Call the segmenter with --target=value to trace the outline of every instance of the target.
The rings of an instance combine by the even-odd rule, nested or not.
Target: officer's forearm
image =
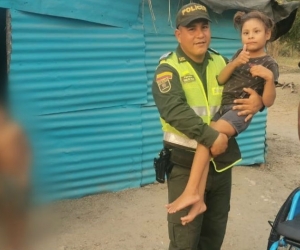
[[[172,117],[176,117],[177,116],[166,117],[164,120],[176,129],[187,136],[188,138],[196,140],[198,143],[210,148],[216,139],[218,137],[219,133],[208,125],[209,124],[204,123],[202,119],[193,113],[191,113],[195,115],[193,116],[187,117],[185,113],[185,116],[181,119],[172,119]]]
[[[204,125],[201,136],[195,138],[195,139],[198,143],[203,145],[207,147],[208,148],[210,148],[213,144],[217,138],[219,134],[220,133],[209,126],[207,124],[205,127]]]

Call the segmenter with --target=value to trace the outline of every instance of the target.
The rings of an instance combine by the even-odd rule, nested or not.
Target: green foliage
[[[280,43],[283,44],[288,47],[292,50],[296,50],[296,51],[300,52],[300,10],[298,9],[295,20],[292,27],[289,32],[280,38]]]

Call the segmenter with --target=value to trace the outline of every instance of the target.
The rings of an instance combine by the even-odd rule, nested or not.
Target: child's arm
[[[219,84],[221,85],[225,84],[230,77],[233,72],[236,68],[237,67],[234,61],[232,61],[228,63],[223,69],[220,73],[217,78]]]
[[[243,48],[237,57],[226,65],[225,67],[220,73],[217,78],[219,84],[223,85],[224,84],[225,84],[232,74],[235,69],[240,66],[247,63],[249,60],[249,52],[247,52],[246,47],[246,45],[244,45]]]
[[[274,80],[274,76],[272,71],[265,67],[261,65],[255,65],[251,67],[250,72],[254,78],[255,77],[258,76],[264,79],[265,79],[265,83],[262,99],[264,106],[268,107],[272,106],[275,100],[276,96],[276,92]]]
[[[269,79],[271,80],[266,80],[262,97],[263,102],[266,107],[269,107],[273,105],[276,97],[276,93],[274,80],[273,76]]]

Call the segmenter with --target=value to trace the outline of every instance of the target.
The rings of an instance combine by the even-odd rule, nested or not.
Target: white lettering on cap
[[[189,13],[197,10],[201,10],[207,12],[207,10],[205,6],[201,5],[193,5],[195,6],[188,7],[183,10],[182,11],[182,15],[186,15],[184,14]]]

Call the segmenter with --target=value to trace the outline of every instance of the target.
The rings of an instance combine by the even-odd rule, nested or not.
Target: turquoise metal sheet
[[[93,22],[118,27],[129,27],[138,21],[139,4],[140,0],[121,1],[101,0],[102,1],[94,0],[87,0],[83,1],[77,0],[68,1],[54,0],[49,1],[39,0],[29,0],[25,1],[19,0],[1,0],[0,7],[8,8],[17,10],[30,12],[39,14],[70,18]]]
[[[74,198],[96,193],[116,191],[129,188],[139,187],[141,183],[142,167],[142,144],[143,138],[140,106],[127,106],[125,107],[116,107],[48,115],[27,119],[25,124],[32,140],[35,157],[35,166],[34,170],[36,193],[38,197],[44,200],[51,200],[67,198]]]
[[[250,165],[263,163],[265,162],[266,146],[266,130],[267,112],[267,108],[262,112],[258,112],[253,118],[247,130],[242,133],[237,137],[237,141],[239,145],[242,155],[242,161],[237,164],[240,165]]]
[[[147,92],[147,78],[144,64],[145,44],[143,31],[109,27],[82,21],[40,15],[12,10],[11,14],[12,24],[12,50],[10,70],[10,90],[12,94],[11,98],[25,104],[26,110],[39,115],[124,105],[129,104],[146,104]]]
[[[161,127],[156,106],[151,106],[153,107],[148,106],[142,108],[142,139],[143,150],[142,161],[142,177],[141,184],[142,186],[151,183],[155,182],[155,173],[153,165],[153,161],[154,157],[158,157],[159,151],[163,148],[162,137],[163,133]]]

